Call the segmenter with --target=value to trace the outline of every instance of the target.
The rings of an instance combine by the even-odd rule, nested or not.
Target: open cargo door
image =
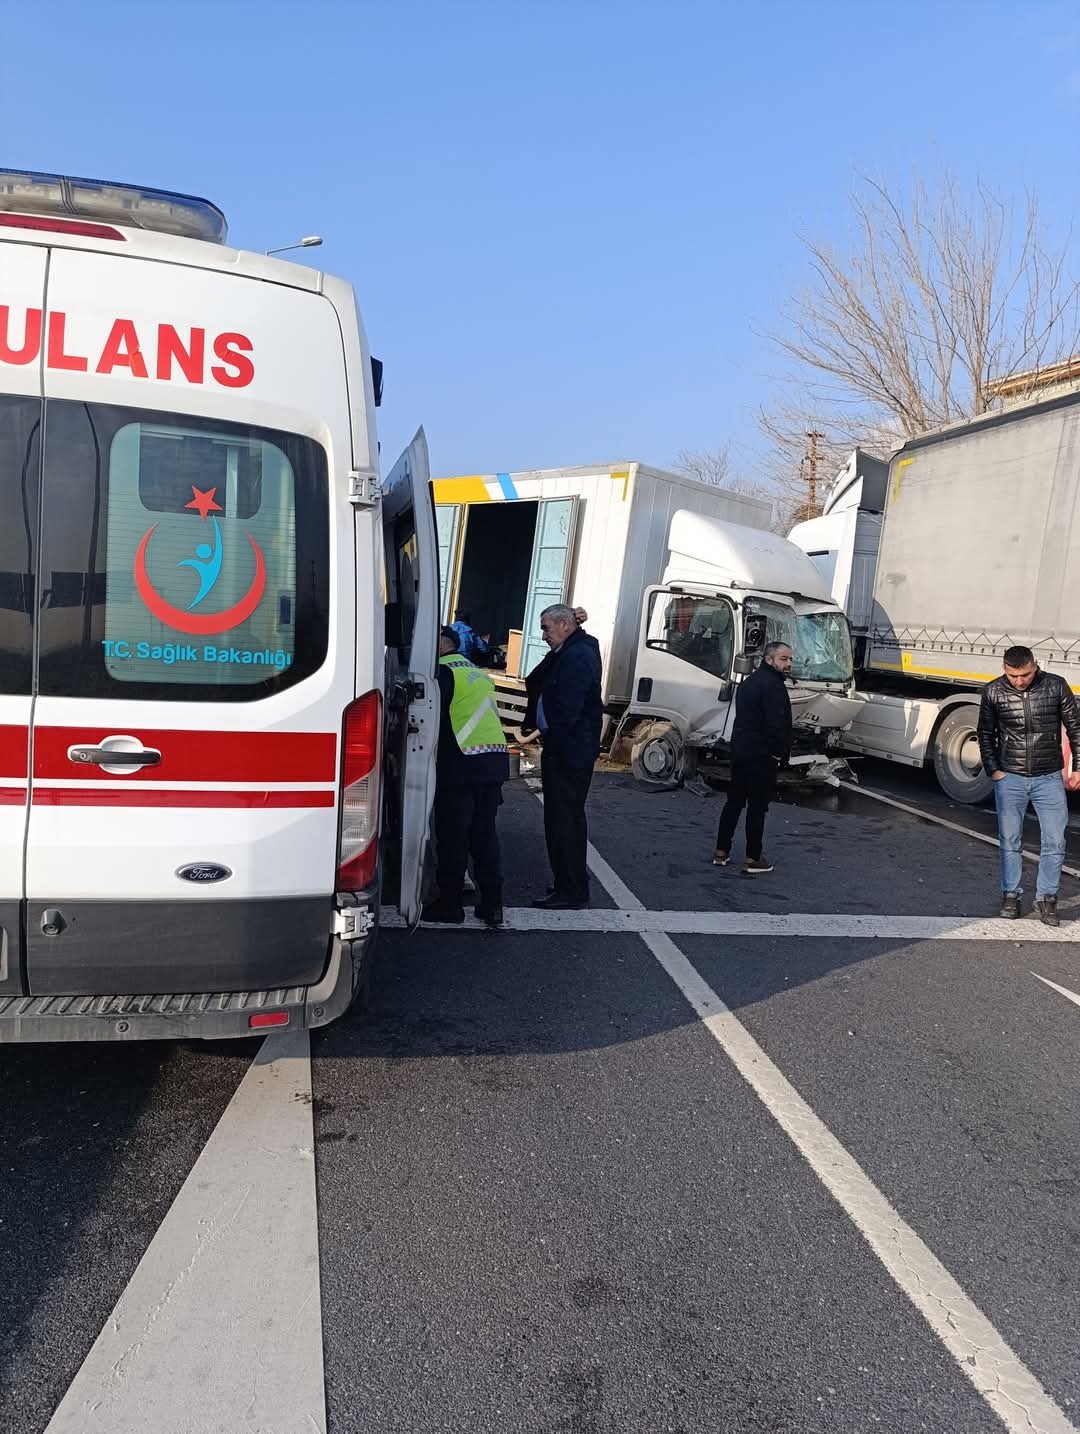
[[[438,543],[426,438],[421,428],[384,481],[382,511],[387,580],[386,682],[387,850],[384,872],[384,900],[394,900],[410,928],[419,922],[433,798],[440,711],[436,671],[440,605]]]
[[[523,628],[521,673],[526,676],[542,659],[546,650],[540,630],[540,617],[545,608],[567,601],[578,503],[577,496],[542,500],[539,505]]]
[[[464,505],[459,503],[440,503],[435,506],[438,548],[439,581],[441,621],[446,624],[453,622],[453,610],[454,584],[463,523]]]

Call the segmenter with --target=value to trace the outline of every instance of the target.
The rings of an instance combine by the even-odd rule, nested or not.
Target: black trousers
[[[592,778],[592,768],[571,768],[564,765],[549,750],[542,753],[541,770],[544,801],[545,833],[555,892],[560,897],[576,902],[588,902],[589,884],[587,866],[587,834],[586,801]]]
[[[471,855],[481,905],[488,908],[501,905],[503,883],[500,851],[496,827],[497,812],[502,800],[501,783],[490,782],[437,786],[434,809],[437,850],[437,879],[440,901],[451,906],[461,907],[467,859]]]
[[[732,770],[727,799],[720,818],[716,841],[716,848],[730,852],[742,810],[746,806],[746,852],[749,859],[761,858],[765,819],[770,801],[775,792],[778,763],[771,756],[733,759]]]

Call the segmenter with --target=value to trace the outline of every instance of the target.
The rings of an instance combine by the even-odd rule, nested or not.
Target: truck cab
[[[847,766],[835,751],[841,731],[860,709],[854,692],[851,640],[847,622],[816,565],[792,544],[770,532],[680,510],[671,517],[668,564],[661,583],[646,590],[642,606],[632,701],[620,723],[619,739],[629,739],[634,773],[643,782],[666,785],[703,770],[721,771],[727,766],[737,684],[754,669],[767,642],[783,641],[793,649],[791,697],[795,738],[788,779],[835,784]]]

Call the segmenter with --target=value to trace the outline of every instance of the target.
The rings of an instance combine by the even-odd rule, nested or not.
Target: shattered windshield
[[[792,607],[763,599],[752,598],[747,600],[747,611],[765,616],[767,623],[767,642],[780,641],[790,646],[793,652],[792,676],[798,680],[832,682],[848,682],[852,679],[853,663],[850,633],[846,618],[836,609],[810,613],[796,613]]]

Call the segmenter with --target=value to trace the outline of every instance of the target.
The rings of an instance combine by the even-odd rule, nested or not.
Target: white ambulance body
[[[50,176],[0,173],[0,1041],[246,1035],[269,1028],[323,1025],[345,1011],[364,981],[377,920],[379,882],[410,924],[418,919],[437,730],[438,557],[422,433],[379,490],[373,371],[350,286],[308,268],[226,247],[222,215],[202,200]]]

